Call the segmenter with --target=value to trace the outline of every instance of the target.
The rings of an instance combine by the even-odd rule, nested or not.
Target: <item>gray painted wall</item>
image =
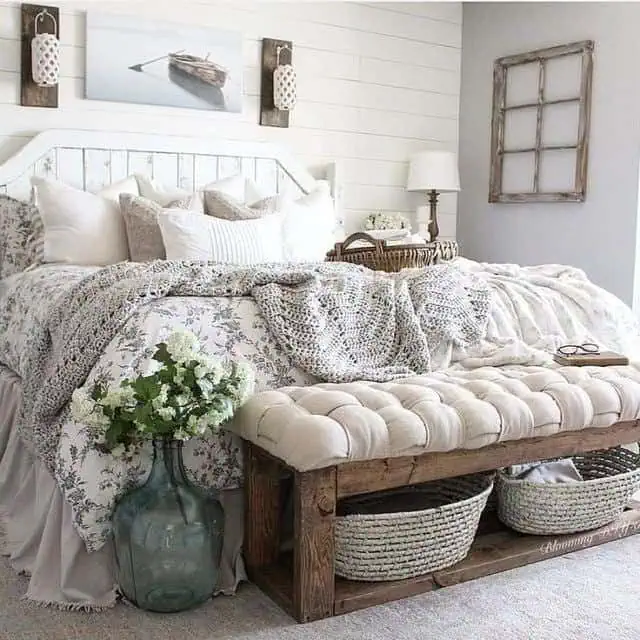
[[[462,81],[460,123],[460,162],[461,182],[457,234],[464,256],[477,260],[526,264],[555,263],[570,264],[584,269],[592,280],[632,304],[636,261],[636,223],[638,211],[638,175],[640,116],[640,34],[640,3],[594,3],[572,2],[542,3],[473,3],[463,4]],[[595,39],[594,74],[587,202],[559,204],[488,204],[488,194],[493,60],[501,56],[584,39]]]

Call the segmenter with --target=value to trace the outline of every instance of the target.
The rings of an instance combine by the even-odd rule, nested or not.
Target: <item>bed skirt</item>
[[[18,435],[17,422],[22,393],[20,377],[0,364],[0,513],[4,530],[4,555],[8,556],[13,569],[30,577],[26,598],[44,605],[52,605],[64,609],[100,610],[114,605],[117,597],[112,545],[110,541],[97,552],[89,553],[73,526],[71,507],[65,502],[55,481],[45,467],[27,451]],[[220,579],[216,593],[233,594],[239,582],[247,579],[241,554],[243,536],[243,497],[241,488],[222,492],[220,497],[225,511],[225,531]]]

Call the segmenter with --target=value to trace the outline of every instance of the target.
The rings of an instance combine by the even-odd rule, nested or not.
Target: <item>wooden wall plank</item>
[[[418,200],[403,192],[407,157],[412,151],[427,148],[457,149],[458,138],[457,108],[460,74],[461,3],[426,3],[336,3],[329,13],[320,3],[302,3],[272,9],[254,2],[186,1],[190,11],[165,4],[160,11],[151,3],[118,3],[119,14],[169,20],[178,24],[214,25],[244,32],[243,75],[245,90],[242,114],[228,114],[178,108],[85,100],[84,95],[85,24],[84,9],[91,6],[90,0],[60,7],[60,28],[63,68],[59,90],[60,107],[55,110],[22,109],[19,105],[20,6],[12,0],[0,0],[0,163],[16,146],[15,140],[48,128],[70,128],[137,131],[151,134],[222,137],[234,140],[265,140],[284,146],[313,165],[340,160],[345,188],[347,229],[357,227],[363,214],[377,204],[412,215]],[[293,42],[301,95],[287,130],[259,126],[259,111],[261,42],[264,35]],[[196,182],[193,157],[177,159],[176,179],[187,189]],[[130,172],[112,158],[111,179],[124,177]],[[255,163],[243,162],[242,172],[255,175]],[[349,191],[348,184],[371,185],[372,190],[358,189]],[[226,174],[228,167],[218,162],[220,175]],[[211,180],[211,170],[201,172],[204,180]],[[149,173],[147,166],[134,160],[133,164]],[[377,199],[387,185],[394,189]],[[286,185],[286,180],[276,172],[276,180]]]

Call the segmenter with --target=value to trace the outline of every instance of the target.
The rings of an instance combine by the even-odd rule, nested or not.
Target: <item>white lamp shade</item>
[[[454,191],[460,191],[460,186],[457,159],[457,154],[447,151],[428,150],[413,154],[410,159],[407,187],[407,191],[424,191],[435,190],[439,192]]]

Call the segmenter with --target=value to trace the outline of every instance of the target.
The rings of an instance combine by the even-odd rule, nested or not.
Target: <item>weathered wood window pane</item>
[[[503,170],[503,193],[519,193],[532,191],[533,187],[533,182],[535,155],[532,151],[527,153],[515,153],[505,154]]]
[[[506,90],[507,103],[509,106],[523,104],[528,104],[537,101],[538,62],[534,63],[520,65],[510,68],[507,75]]]
[[[536,141],[536,122],[537,110],[534,108],[522,108],[524,109],[510,110],[505,113],[505,142],[504,151],[512,151],[518,149],[534,149]]]
[[[563,192],[569,190],[574,183],[575,179],[576,155],[576,149],[569,150],[560,150],[542,151],[540,158],[540,190],[543,192]]]
[[[494,73],[489,202],[535,202],[584,201],[586,195],[588,146],[592,73],[593,41],[588,40],[504,57],[494,61]],[[561,162],[556,176],[548,166],[543,170],[542,163],[554,157],[563,159],[550,162]],[[560,156],[549,156],[547,152],[563,150],[570,152]],[[573,158],[573,169],[569,171],[569,158]],[[518,171],[528,171],[527,175],[518,175]]]
[[[578,131],[580,111],[580,104],[576,102],[574,103],[565,103],[545,106],[543,112],[542,141],[542,146],[570,145],[575,146],[578,135]]]
[[[581,66],[581,57],[577,55],[568,55],[562,57],[549,59],[546,63],[545,92],[545,98],[548,100],[574,98],[580,95]]]

